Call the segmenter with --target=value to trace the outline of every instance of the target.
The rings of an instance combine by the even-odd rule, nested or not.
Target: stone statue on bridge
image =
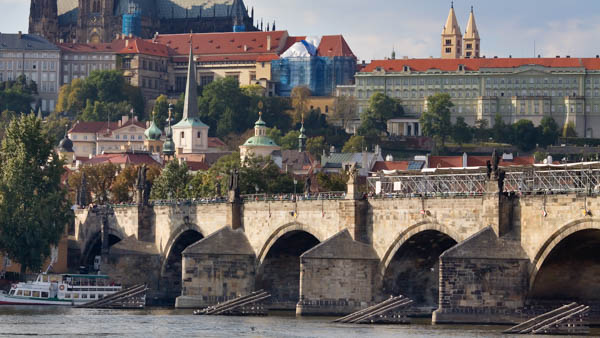
[[[312,183],[310,176],[311,175],[307,175],[305,182],[304,189],[305,194],[310,194],[310,190]]]
[[[147,179],[147,173],[148,169],[145,163],[138,168],[138,172],[136,182],[137,194],[136,199],[138,204],[144,205],[148,205],[149,198],[152,185]]]
[[[229,182],[229,198],[230,202],[232,202],[239,201],[240,197],[239,180],[239,173],[238,169],[234,169],[230,171]]]
[[[82,176],[80,185],[77,190],[76,195],[77,203],[80,207],[84,207],[87,206],[87,179],[85,173],[82,173]]]

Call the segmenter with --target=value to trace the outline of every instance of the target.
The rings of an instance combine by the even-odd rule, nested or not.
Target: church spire
[[[192,41],[193,37],[190,33],[190,48],[188,69],[186,89],[184,103],[183,116],[182,120],[185,120],[198,117],[198,100],[197,93],[196,70],[196,66],[193,54],[193,45]]]
[[[304,115],[302,115],[302,119],[299,137],[298,136],[299,142],[299,152],[304,152],[306,149],[306,144],[307,138],[305,134],[304,121]]]
[[[463,58],[478,58],[480,55],[480,39],[474,16],[473,7],[471,7],[471,10],[465,33],[463,37]]]
[[[455,12],[453,6],[453,1],[445,24],[442,31],[441,37],[442,41],[442,45],[441,56],[443,58],[454,59],[458,58],[462,55],[461,51],[462,47],[462,36],[461,32]]]

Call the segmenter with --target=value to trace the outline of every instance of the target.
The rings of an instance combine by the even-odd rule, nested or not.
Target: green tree
[[[324,150],[327,150],[327,145],[325,141],[325,137],[321,136],[316,136],[318,137],[314,137],[307,139],[306,148],[306,149],[309,153],[317,158],[320,158]]]
[[[536,147],[536,141],[538,137],[537,129],[534,127],[533,123],[529,120],[522,119],[513,124],[514,134],[514,144],[524,151],[530,151]]]
[[[365,137],[357,135],[355,135],[351,137],[350,138],[344,145],[342,152],[347,153],[355,153],[362,152],[366,146],[366,142]]]
[[[276,144],[280,145],[282,134],[280,130],[276,127],[271,128],[267,129],[267,136],[273,140]]]
[[[473,137],[473,133],[470,127],[466,123],[463,117],[457,117],[456,121],[452,129],[452,137],[455,142],[462,146],[465,143],[471,142]]]
[[[188,198],[190,191],[189,187],[190,177],[188,173],[187,163],[179,164],[178,161],[169,161],[159,176],[154,181],[151,193],[151,199],[159,200],[172,199],[181,199]]]
[[[358,105],[356,100],[354,97],[344,96],[340,96],[335,99],[333,119],[338,120],[341,126],[344,130],[348,128],[349,122],[353,120],[358,119]]]
[[[514,128],[510,124],[506,124],[503,120],[502,116],[499,114],[495,114],[494,124],[491,131],[493,137],[496,142],[509,143],[513,143],[514,133],[513,135]]]
[[[571,121],[569,122],[563,126],[563,131],[562,136],[566,138],[575,138],[578,136],[576,131],[575,124]]]
[[[50,255],[51,246],[57,246],[66,226],[73,218],[66,191],[61,184],[61,176],[64,172],[63,164],[53,149],[54,141],[43,128],[41,120],[32,115],[27,115],[13,120],[6,131],[0,152],[0,251],[4,252],[9,258],[21,264],[21,279],[27,270],[37,271]]]
[[[330,191],[328,192],[337,191],[346,191],[347,187],[347,183],[348,178],[346,174],[328,174],[323,172],[319,172],[316,176],[317,180],[319,186],[322,191]]]
[[[473,130],[473,136],[476,141],[481,142],[488,141],[489,137],[491,137],[491,134],[489,129],[488,122],[487,120],[479,119],[475,121],[475,127]]]
[[[385,133],[389,135],[387,128],[387,120],[404,115],[403,114],[403,109],[399,100],[394,99],[382,93],[376,92],[369,100],[369,105],[368,109],[361,117],[361,125],[359,128],[359,134],[366,136],[370,134],[370,132],[375,132],[378,134]]]
[[[211,127],[210,133],[222,138],[230,133],[240,133],[252,127],[256,120],[256,116],[249,116],[248,112],[248,108],[250,104],[250,98],[240,89],[239,84],[234,78],[227,77],[217,80],[204,87],[202,95],[199,99],[200,118]]]
[[[144,112],[144,102],[140,88],[132,86],[126,83],[121,72],[116,70],[99,70],[91,72],[89,76],[85,79],[75,79],[69,84],[65,85],[60,89],[57,106],[57,110],[64,112],[73,117],[78,116],[81,120],[98,121],[105,121],[109,115],[113,121],[120,119],[120,115],[128,113],[131,108],[133,108],[137,117],[142,119]],[[101,106],[96,107],[96,102],[100,102]],[[109,112],[100,111],[101,107]],[[124,111],[124,107],[128,107],[128,111]],[[82,115],[84,109],[87,111]]]
[[[154,120],[157,125],[158,129],[164,130],[167,124],[169,104],[167,95],[160,95],[155,101],[153,110],[154,116]]]
[[[280,144],[279,144],[283,150],[288,150],[297,149],[298,147],[298,138],[300,134],[299,131],[293,130],[287,133],[287,134],[280,138]]]
[[[119,172],[110,188],[111,194],[111,201],[114,203],[128,203],[133,202],[136,190],[137,177],[140,166],[128,165]],[[156,178],[161,174],[161,170],[158,166],[152,165],[147,168],[146,180],[152,184]]]
[[[85,174],[87,182],[87,186],[86,190],[88,191],[93,202],[99,204],[104,204],[109,202],[110,198],[110,190],[119,170],[117,165],[108,162],[99,164],[82,166],[79,172],[69,176],[69,186],[72,186],[76,188],[80,187],[81,183],[81,175]]]
[[[71,125],[71,121],[66,117],[62,116],[57,112],[53,112],[45,119],[43,124],[44,128],[53,139],[58,142],[64,137],[65,133]]]
[[[541,146],[546,147],[555,143],[558,139],[560,135],[559,127],[553,118],[547,116],[541,119],[538,132],[539,138],[538,142]]]
[[[37,86],[33,81],[28,82],[24,76],[20,75],[13,81],[0,82],[0,110],[7,110],[22,113],[29,113],[31,109],[31,105],[34,101],[34,97],[37,93]]]
[[[450,116],[450,109],[454,106],[448,93],[439,93],[432,96],[429,96],[427,100],[427,111],[422,114],[420,120],[423,134],[432,138],[444,148],[446,139],[450,134],[452,127]]]
[[[305,86],[298,86],[293,88],[290,95],[292,106],[294,110],[293,119],[293,123],[296,124],[302,120],[302,116],[306,116],[310,110],[308,106],[308,102],[312,94],[309,88]]]

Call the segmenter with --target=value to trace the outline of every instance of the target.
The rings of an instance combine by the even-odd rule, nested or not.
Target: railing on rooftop
[[[319,192],[321,193],[301,194],[254,194],[242,195],[241,197],[244,201],[248,202],[255,201],[295,201],[318,200],[334,200],[345,199],[346,193],[344,192]]]
[[[452,172],[448,169],[444,174],[429,173],[402,175],[374,176],[367,179],[370,196],[374,198],[388,198],[434,196],[479,196],[486,193],[485,185],[488,178],[486,173],[481,171],[471,171],[463,169]],[[524,194],[541,193],[600,193],[600,166],[597,162],[589,165],[571,166],[519,167],[506,169],[503,187],[503,192]]]

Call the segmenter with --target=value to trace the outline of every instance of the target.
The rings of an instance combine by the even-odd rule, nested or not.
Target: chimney
[[[464,152],[462,158],[462,167],[467,167],[468,165],[468,156],[466,152]]]
[[[129,116],[127,115],[123,115],[122,118],[122,125],[124,125],[128,122],[129,118]]]
[[[125,41],[125,48],[129,47],[129,41],[127,38]]]
[[[271,37],[269,34],[267,37],[267,51],[270,51],[271,49]]]
[[[246,51],[247,53],[248,48],[247,44],[246,46],[245,44],[243,48],[245,53]]]
[[[18,31],[18,38],[21,39],[22,39],[22,31]]]

